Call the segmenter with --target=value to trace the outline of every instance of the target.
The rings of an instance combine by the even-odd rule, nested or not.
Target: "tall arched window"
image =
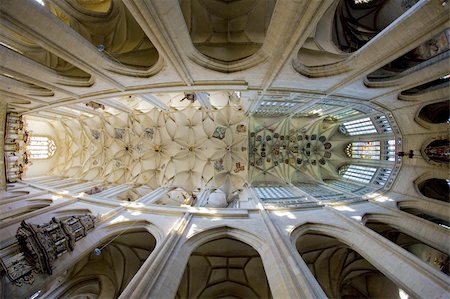
[[[45,159],[50,158],[55,154],[56,150],[56,146],[54,140],[44,136],[33,136],[30,138],[30,142],[27,147],[27,151],[29,154],[31,159]]]

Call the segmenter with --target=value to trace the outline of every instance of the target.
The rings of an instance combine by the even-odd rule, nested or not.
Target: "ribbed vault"
[[[63,174],[89,180],[102,178],[111,183],[119,184],[130,183],[147,186],[154,189],[163,186],[179,188],[191,193],[203,187],[221,188],[228,196],[245,185],[247,173],[247,119],[239,105],[228,102],[225,106],[207,111],[192,105],[164,111],[153,109],[144,112],[135,110],[134,112],[113,114],[106,113],[92,117],[81,117],[77,119],[63,119],[61,123],[64,131],[65,139],[62,149],[64,153],[58,170]]]
[[[178,290],[176,298],[272,298],[270,290],[265,273],[261,258],[256,250],[243,242],[228,238],[223,238],[205,243],[194,250],[190,257],[180,284]]]

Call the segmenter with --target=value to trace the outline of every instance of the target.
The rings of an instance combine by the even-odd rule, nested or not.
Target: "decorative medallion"
[[[226,129],[225,127],[217,126],[214,131],[213,135],[211,135],[215,138],[219,139],[223,139],[225,137]]]

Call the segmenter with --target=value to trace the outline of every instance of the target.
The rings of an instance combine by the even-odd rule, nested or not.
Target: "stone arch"
[[[400,4],[399,1],[387,0],[358,1],[350,0],[341,0],[337,6],[335,11],[332,37],[334,43],[341,51],[350,53],[358,50],[411,7],[407,5]]]
[[[214,1],[192,0],[181,0],[180,7],[192,44],[190,57],[194,62],[211,69],[223,72],[233,72],[249,68],[261,62],[267,58],[262,50],[273,12],[276,4],[276,0],[245,0],[236,2],[223,0]]]
[[[0,52],[13,61],[21,58],[22,62],[33,69],[40,69],[39,72],[45,73],[56,83],[67,86],[88,87],[93,86],[94,80],[91,75],[42,47],[36,42],[20,33],[16,28],[11,28],[4,26],[2,32],[3,33],[2,40],[3,45],[5,46],[0,48]]]
[[[425,209],[426,206],[421,202],[415,201],[406,200],[404,201],[397,202],[397,207],[399,210],[409,214],[423,219],[444,227],[450,227],[450,222],[446,214],[441,212],[442,210],[437,211],[442,213],[436,213],[436,211],[430,209]]]
[[[129,220],[127,222],[106,226],[100,229],[102,233],[107,233],[94,245],[101,249],[100,254],[96,254],[91,247],[82,258],[62,275],[57,283],[47,295],[56,298],[73,298],[81,296],[88,296],[113,298],[117,298],[127,286],[144,262],[156,248],[158,240],[152,233],[156,227],[145,221],[131,222],[132,228],[124,226],[131,224]]]
[[[315,223],[307,223],[296,228],[291,234],[291,242],[307,265],[314,276],[328,297],[333,298],[338,298],[350,296],[355,296],[359,298],[384,297],[389,297],[394,298],[398,297],[399,289],[394,282],[380,272],[371,262],[361,255],[354,247],[354,241],[348,240],[347,234],[351,233],[340,227],[330,225]],[[322,266],[316,267],[317,262]]]
[[[121,232],[125,229],[128,231],[132,231],[138,229],[145,230],[155,238],[156,242],[156,247],[162,241],[164,237],[164,233],[162,231],[158,226],[153,223],[149,222],[145,220],[135,220],[137,221],[130,220],[125,221],[111,224],[101,227],[102,231],[105,234],[99,242],[105,242],[109,238]]]
[[[335,75],[349,71],[351,68],[346,60],[350,59],[351,53],[356,52],[372,39],[380,32],[411,7],[408,5],[400,5],[400,1],[390,0],[356,1],[352,0],[335,0],[329,7],[318,23],[312,36],[302,45],[293,61],[293,67],[299,73],[308,77],[318,77]]]
[[[391,215],[377,214],[365,214],[362,219],[364,225],[390,241],[396,244],[430,265],[434,268],[439,270],[448,275],[450,270],[449,259],[449,255],[436,247],[436,246],[429,245],[429,242],[422,241],[418,234],[417,238],[413,237],[410,232],[404,232],[406,231],[395,224],[399,219]]]
[[[121,0],[102,1],[88,4],[87,2],[71,0],[73,1],[52,3],[46,2],[45,7],[64,23],[84,38],[86,42],[94,46],[102,54],[98,57],[103,60],[105,69],[120,74],[139,77],[148,77],[154,75],[162,69],[163,65],[163,58],[148,37],[135,18]]]
[[[227,226],[219,226],[196,234],[188,239],[181,251],[180,263],[186,265],[184,272],[179,274],[180,278],[173,281],[180,281],[178,287],[177,298],[184,298],[199,292],[204,295],[213,296],[220,290],[230,296],[258,298],[272,298],[272,292],[270,288],[265,269],[267,269],[266,262],[264,258],[264,241],[253,234],[240,229]],[[203,289],[191,289],[187,292],[186,284],[194,265],[199,265],[196,269],[197,273],[212,273],[207,277],[202,277],[202,280],[197,285],[201,285]],[[235,279],[225,278],[225,273],[230,274],[233,272]],[[239,248],[243,250],[235,251],[235,248]],[[247,282],[243,281],[245,276]],[[195,281],[191,281],[194,286]],[[258,284],[258,288],[254,287]]]
[[[425,197],[440,201],[449,203],[450,201],[448,194],[450,189],[447,179],[443,178],[435,178],[430,174],[420,177],[414,182],[416,188],[419,194]]]
[[[448,88],[450,84],[450,76],[443,76],[433,80],[417,86],[415,86],[406,90],[401,91],[398,97],[399,100],[414,101],[418,101],[425,97],[430,97],[429,94],[432,93],[434,98],[434,94],[436,94],[436,98],[445,98],[447,95]]]
[[[433,127],[438,126],[446,127],[449,119],[450,119],[450,100],[438,100],[440,101],[435,101],[431,103],[421,105],[417,112],[415,116],[415,121],[424,127],[429,128]]]
[[[7,74],[2,74],[0,77],[0,88],[4,89],[17,94],[24,94],[29,96],[46,97],[52,97],[56,94],[53,91],[47,88],[33,83],[27,80],[23,80],[15,76]]]
[[[48,207],[51,203],[43,202],[37,202],[39,203],[35,203],[24,206],[19,207],[8,213],[9,212],[3,212],[0,218],[1,223],[2,222],[6,222],[14,219],[20,217],[24,216],[24,215],[40,209]]]
[[[450,42],[450,29],[447,29],[405,54],[393,60],[377,70],[368,75],[364,82],[367,87],[385,87],[392,86],[397,79],[401,78],[425,68],[432,64],[441,63],[447,59],[450,54],[449,50]]]
[[[13,199],[20,196],[24,196],[30,194],[30,191],[7,191],[1,196],[5,196],[2,199],[4,200]]]

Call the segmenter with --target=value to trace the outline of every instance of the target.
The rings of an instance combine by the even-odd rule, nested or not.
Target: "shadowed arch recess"
[[[102,249],[99,255],[92,252],[85,256],[71,268],[65,276],[65,281],[50,295],[55,298],[79,298],[84,297],[91,298],[118,298],[119,296],[156,246],[156,240],[154,236],[144,229],[139,229],[121,234],[115,235],[104,241],[99,247]]]
[[[261,258],[256,250],[249,245],[230,237],[222,237],[207,242],[194,249],[190,256],[177,292],[176,298],[221,298],[225,297],[236,298],[272,298],[272,296],[267,280]]]
[[[299,253],[318,282],[326,294],[330,298],[400,298],[399,293],[399,288],[358,253],[345,244],[333,237],[311,231],[307,231],[295,240],[295,245]]]

